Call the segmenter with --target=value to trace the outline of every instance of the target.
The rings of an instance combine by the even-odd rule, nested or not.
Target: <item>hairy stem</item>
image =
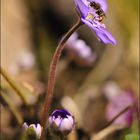
[[[42,135],[44,135],[44,131],[46,124],[46,120],[48,119],[49,109],[51,104],[53,93],[54,86],[55,82],[56,68],[57,65],[63,49],[65,44],[68,39],[72,34],[74,32],[83,24],[80,19],[79,21],[78,19],[78,21],[66,34],[62,39],[58,45],[58,46],[55,52],[51,63],[49,75],[48,81],[47,92],[46,97],[44,102],[43,111],[42,117],[41,119],[41,123],[43,127],[43,130]]]

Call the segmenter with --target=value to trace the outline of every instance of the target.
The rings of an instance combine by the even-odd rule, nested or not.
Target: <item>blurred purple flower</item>
[[[79,39],[78,40],[78,35],[75,31],[75,33],[73,33],[71,37],[68,40],[66,44],[65,48],[69,57],[75,61],[77,63],[81,65],[79,66],[92,66],[93,62],[96,60],[97,56],[95,53],[93,53],[91,49],[83,40]]]
[[[32,69],[35,65],[35,58],[33,54],[33,53],[26,51],[28,52],[22,52],[18,54],[15,58],[15,59],[11,65],[10,68],[11,73],[16,75],[17,74],[21,72],[28,71]]]
[[[56,133],[58,132],[64,135],[66,135],[70,133],[74,128],[74,120],[70,113],[68,111],[64,110],[56,110],[50,115],[49,120],[49,125],[52,131]]]
[[[110,82],[106,82],[104,85],[102,91],[103,89],[103,93],[108,100],[110,101],[117,97],[119,95],[120,95],[122,90],[121,89],[117,83],[112,81],[108,81]]]
[[[92,28],[95,33],[100,41],[101,41],[105,44],[109,44],[116,45],[116,41],[114,37],[107,31],[105,26],[102,22],[102,20],[104,17],[105,12],[106,14],[107,8],[106,0],[74,0],[76,6],[78,10],[81,15],[81,18],[82,22],[89,26],[91,28]],[[97,5],[98,3],[99,7],[100,8],[96,8],[92,6],[91,6],[91,3],[93,3]]]
[[[134,99],[133,93],[129,91],[126,91],[122,93],[117,96],[114,96],[116,97],[111,99],[113,100],[109,100],[109,103],[107,107],[106,113],[106,117],[109,122],[111,120],[125,108],[130,105],[133,107],[131,108],[120,116],[112,123],[117,124],[124,126],[125,127],[130,127],[132,123],[133,119],[134,106],[136,102],[135,97]]]

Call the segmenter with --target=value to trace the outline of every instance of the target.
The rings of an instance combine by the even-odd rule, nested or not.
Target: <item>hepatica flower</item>
[[[64,110],[56,110],[50,115],[49,120],[49,125],[52,131],[56,133],[56,134],[59,133],[65,135],[69,134],[73,129],[74,127],[74,120],[70,113],[68,111]]]
[[[96,53],[93,52],[90,47],[86,44],[84,40],[80,39],[78,39],[78,35],[75,31],[75,33],[73,33],[66,43],[65,47],[68,57],[76,62],[76,64],[78,64],[80,66],[92,66],[94,61],[95,61],[97,57]]]
[[[74,0],[76,7],[81,16],[81,21],[85,24],[89,26],[95,33],[98,39],[105,44],[110,44],[114,45],[116,44],[116,40],[115,39],[106,29],[105,24],[102,23],[103,20],[105,16],[106,10],[107,12],[107,7],[106,0]]]
[[[106,110],[106,119],[109,121],[114,117],[122,110],[129,105],[133,106],[127,111],[117,118],[113,123],[114,124],[122,125],[122,126],[126,127],[130,127],[132,123],[133,119],[133,115],[134,111],[135,110],[134,105],[136,101],[132,93],[133,92],[127,91],[126,91],[113,98],[110,100],[109,99],[109,103]]]

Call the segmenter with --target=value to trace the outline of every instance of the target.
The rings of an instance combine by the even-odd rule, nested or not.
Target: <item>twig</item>
[[[120,125],[111,125],[109,126],[98,133],[97,134],[93,134],[93,137],[92,135],[91,140],[101,140],[108,136],[108,135],[113,133],[114,132],[118,130],[120,130],[124,129],[124,127]]]
[[[120,125],[117,125],[111,124],[124,113],[133,106],[130,105],[126,107],[122,110],[113,118],[109,121],[110,122],[106,124],[108,125],[105,125],[104,129],[99,132],[96,134],[92,136],[91,140],[101,140],[107,136],[115,131],[119,130],[124,129],[124,126]]]
[[[9,108],[15,117],[17,121],[20,125],[23,123],[23,120],[21,115],[16,108],[12,101],[6,93],[3,93],[2,89],[1,91],[1,96],[3,99],[7,104]]]
[[[0,72],[1,74],[4,78],[9,84],[16,92],[19,96],[24,102],[27,106],[28,103],[25,97],[24,98],[24,94],[18,87],[15,83],[6,72],[4,69],[3,70],[1,66],[0,68]]]
[[[129,110],[132,106],[133,105],[129,105],[122,110],[114,117],[106,124],[104,128],[108,127],[110,125],[118,118],[124,113],[127,111],[128,111],[128,108]]]

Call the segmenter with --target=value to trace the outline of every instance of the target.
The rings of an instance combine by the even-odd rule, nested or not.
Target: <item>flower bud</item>
[[[39,139],[41,135],[41,131],[42,129],[40,124],[36,124],[35,126],[35,124],[27,125],[26,121],[23,125],[23,129],[24,129],[27,135],[31,135],[34,136]]]
[[[68,111],[64,110],[57,110],[53,111],[53,112],[49,118],[49,125],[52,131],[58,133],[65,135],[69,134],[73,129],[74,127],[74,120],[70,113]]]

